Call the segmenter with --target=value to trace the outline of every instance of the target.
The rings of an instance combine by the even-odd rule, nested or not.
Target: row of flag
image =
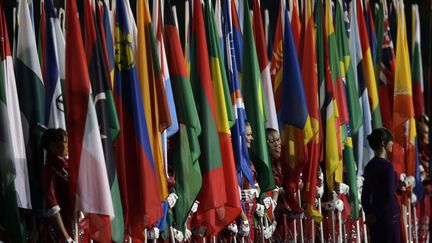
[[[17,242],[24,242],[18,207],[42,213],[41,186],[38,182],[44,156],[40,148],[40,124],[49,128],[63,128],[68,131],[71,198],[77,211],[83,211],[89,217],[91,238],[103,242],[110,241],[121,242],[125,236],[144,241],[144,229],[155,226],[167,212],[163,204],[169,194],[167,182],[169,167],[175,171],[175,189],[178,200],[173,212],[177,228],[183,231],[193,203],[196,199],[201,203],[193,219],[194,226],[204,228],[206,236],[215,235],[241,214],[239,193],[245,181],[254,186],[251,160],[256,170],[256,178],[262,191],[275,189],[271,160],[266,141],[266,129],[279,130],[282,141],[281,163],[284,176],[283,186],[292,196],[298,189],[298,181],[301,175],[305,184],[302,197],[308,213],[318,221],[321,216],[315,207],[318,168],[322,165],[325,169],[327,190],[333,191],[336,184],[344,182],[350,186],[351,217],[359,219],[360,211],[357,188],[357,175],[362,175],[365,164],[374,156],[365,138],[375,128],[383,126],[391,128],[395,135],[395,151],[392,158],[398,173],[418,174],[415,119],[424,114],[424,109],[418,9],[413,7],[413,49],[409,54],[403,1],[392,8],[398,19],[396,51],[391,38],[387,0],[381,0],[375,13],[369,1],[302,1],[302,11],[295,0],[289,12],[285,1],[280,1],[271,61],[268,56],[259,0],[253,0],[252,15],[247,0],[238,5],[232,0],[218,0],[213,8],[211,1],[194,0],[187,5],[192,16],[186,23],[186,43],[182,49],[175,17],[169,0],[137,1],[135,16],[128,1],[115,0],[114,20],[110,20],[110,12],[104,1],[83,0],[83,10],[79,17],[75,0],[66,0],[66,30],[63,34],[52,0],[42,1],[39,35],[33,25],[31,1],[21,0],[19,4],[13,56],[11,51],[4,11],[4,1],[0,1],[1,68],[0,79],[0,140],[1,204],[0,222]],[[250,124],[254,138],[249,150],[246,144],[246,123]],[[290,207],[299,207],[300,201],[287,197]]]

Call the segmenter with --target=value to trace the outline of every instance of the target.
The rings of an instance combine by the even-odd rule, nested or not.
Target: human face
[[[247,125],[245,129],[247,130],[245,130],[246,134],[246,139],[247,147],[249,148],[251,147],[251,143],[254,138],[253,138],[252,134],[252,130],[250,125]]]
[[[66,135],[63,140],[57,142],[53,142],[52,145],[51,150],[56,156],[61,157],[67,157],[68,155],[68,139]]]
[[[392,152],[393,145],[393,141],[389,141],[385,146],[386,151],[388,152]]]
[[[279,133],[275,131],[273,131],[267,134],[267,144],[268,144],[271,156],[276,159],[279,159],[281,154],[281,139]]]

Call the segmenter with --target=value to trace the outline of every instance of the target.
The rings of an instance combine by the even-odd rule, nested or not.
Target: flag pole
[[[416,210],[416,206],[414,203],[413,208],[414,224],[415,239],[415,243],[418,243],[418,236],[419,238],[418,231],[418,224]]]
[[[332,239],[333,243],[336,243],[336,231],[334,230],[336,230],[335,226],[336,228],[335,223],[335,214],[334,210],[335,210],[334,208],[331,212],[332,226]]]
[[[261,235],[261,239],[262,243],[266,242],[265,241],[264,234],[264,228],[263,217],[260,217],[260,221]]]
[[[311,224],[311,228],[312,226],[311,231],[311,238],[312,236],[311,240],[311,243],[315,243],[315,223],[313,218],[312,216]]]
[[[340,211],[338,211],[338,219],[339,233],[338,240],[339,238],[338,242],[343,242],[343,237],[342,216]]]
[[[324,242],[324,237],[323,224],[322,219],[320,223],[319,222],[320,230],[320,239],[321,241],[319,242]],[[321,198],[318,198],[318,208],[321,215],[322,213],[321,202]],[[365,243],[367,243],[366,241]]]
[[[300,215],[299,221],[300,235],[300,242],[303,243],[304,243],[304,239],[303,224],[303,213],[301,214]],[[299,188],[297,192],[298,194],[299,205],[301,208],[301,199],[300,190]]]
[[[359,220],[356,220],[356,226],[357,236],[356,243],[360,243],[361,241],[360,225],[360,224]]]
[[[367,227],[368,226],[364,223],[363,223],[364,237],[364,243],[368,243]],[[366,219],[365,214],[362,208],[362,214],[363,222],[367,222],[366,221]]]
[[[297,221],[295,218],[293,221],[293,225],[294,239],[294,243],[297,243],[297,232],[296,225]]]

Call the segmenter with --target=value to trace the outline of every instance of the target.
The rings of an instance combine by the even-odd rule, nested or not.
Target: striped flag
[[[104,227],[99,223],[109,221],[109,219],[114,217],[114,211],[111,196],[100,131],[95,108],[95,102],[92,95],[92,90],[90,86],[90,79],[81,36],[76,4],[74,0],[68,0],[66,3],[67,12],[66,13],[66,41],[69,43],[66,47],[66,110],[69,150],[69,159],[70,167],[69,172],[70,178],[69,185],[71,189],[71,199],[74,205],[75,212],[80,211],[86,214],[90,219],[90,232],[95,234]],[[110,240],[111,238],[111,229],[109,228],[98,236]],[[98,239],[100,239],[94,235],[90,236]]]
[[[372,118],[370,108],[367,88],[363,70],[363,57],[358,29],[357,18],[357,5],[353,0],[350,7],[351,11],[350,16],[350,44],[351,62],[355,65],[354,72],[355,80],[357,80],[357,86],[359,94],[360,109],[363,116],[363,120],[358,132],[354,137],[355,159],[357,162],[357,176],[363,176],[364,168],[366,165],[374,155],[373,151],[370,147],[366,138],[372,131]]]
[[[238,181],[236,173],[234,156],[230,129],[233,125],[235,121],[233,106],[230,97],[228,82],[220,46],[219,38],[217,32],[216,24],[213,17],[214,13],[210,0],[205,5],[204,17],[208,44],[208,50],[213,90],[214,103],[216,115],[216,120],[223,165],[223,171],[225,179],[225,185],[226,201],[224,205],[225,211],[225,215],[220,219],[216,218],[216,224],[220,231],[239,216],[241,211],[240,200],[240,193],[238,187],[230,185],[235,185]]]
[[[413,5],[412,8],[412,39],[411,37],[412,43],[412,52],[411,56],[412,56],[411,68],[412,72],[413,98],[415,114],[415,118],[419,118],[423,115],[425,111],[424,106],[424,98],[423,93],[424,89],[423,78],[423,71],[421,54],[420,31],[420,23],[418,5]]]
[[[314,32],[314,18],[312,14],[312,1],[309,0],[305,2],[305,14],[304,18],[306,22],[304,32],[304,47],[302,53],[302,73],[305,95],[309,113],[313,135],[312,140],[308,145],[308,150],[309,162],[303,172],[305,184],[306,200],[307,205],[305,210],[317,221],[321,220],[322,217],[315,207],[316,191],[318,172],[318,168],[322,158],[321,148],[322,142],[321,120],[319,110],[318,83],[318,76],[316,63],[315,37]]]
[[[296,192],[299,178],[304,166],[308,160],[307,145],[311,140],[313,135],[303,84],[303,81],[297,56],[297,51],[294,40],[288,15],[287,9],[285,12],[285,20],[284,41],[284,58],[283,69],[282,92],[284,94],[281,100],[280,121],[283,126],[281,137],[282,141],[282,147],[281,158],[282,164],[289,190],[288,194]]]
[[[16,178],[23,175],[17,174],[22,172],[15,165],[16,160],[15,147],[14,131],[13,128],[21,130],[20,123],[11,124],[11,122],[17,122],[13,120],[14,113],[10,113],[10,107],[15,108],[19,115],[18,101],[16,97],[16,88],[15,91],[15,101],[10,99],[12,98],[10,92],[13,92],[15,87],[15,80],[9,80],[13,74],[12,60],[7,28],[6,20],[4,12],[4,1],[0,1],[0,36],[2,40],[0,47],[1,58],[0,79],[0,142],[3,146],[0,146],[0,190],[0,219],[0,225],[8,234],[12,242],[26,242],[24,231],[24,222],[21,221],[18,207],[21,204],[18,195],[18,188]]]
[[[357,0],[357,19],[358,27],[360,38],[363,60],[363,70],[369,97],[373,128],[377,128],[382,127],[382,123],[381,114],[378,95],[375,74],[373,67],[373,62],[368,38],[367,29],[362,8],[361,1]]]
[[[241,85],[246,111],[247,118],[251,125],[251,128],[254,135],[254,139],[251,144],[250,153],[250,157],[255,166],[257,173],[257,180],[260,186],[262,192],[268,191],[274,189],[275,185],[271,162],[269,156],[266,140],[265,127],[265,101],[259,67],[253,36],[251,18],[249,12],[248,2],[244,1],[244,18],[243,29],[244,33],[243,46],[242,67],[248,67],[241,69],[242,75]]]
[[[380,7],[378,15],[378,40],[377,57],[376,72],[378,79],[378,92],[380,99],[380,109],[384,111],[393,111],[393,95],[394,85],[395,63],[395,58],[393,42],[392,42],[389,22],[388,20],[387,5],[385,0],[380,3]],[[383,126],[390,128],[392,127],[392,112],[383,112],[382,115]]]
[[[138,79],[140,83],[140,88],[149,134],[156,173],[161,193],[161,201],[166,199],[168,195],[167,174],[166,172],[162,148],[162,132],[167,128],[171,126],[171,118],[166,95],[155,44],[155,39],[151,27],[151,16],[146,2],[139,1],[137,5],[137,28],[141,30],[137,34],[137,42],[136,51]]]
[[[100,15],[99,6],[96,7],[97,11],[94,17],[92,7],[89,1],[84,1],[85,45],[85,50],[91,84],[93,92],[92,94],[95,101],[95,107],[97,115],[105,161],[115,217],[111,222],[100,222],[100,218],[90,218],[90,224],[94,225],[98,223],[98,230],[95,232],[91,232],[91,237],[96,240],[101,241],[112,240],[115,242],[122,242],[124,233],[123,214],[121,206],[120,194],[113,148],[113,141],[117,136],[120,129],[112,91],[110,75],[104,55],[107,51],[104,45],[104,36],[102,35],[99,23]],[[111,226],[111,232],[109,231],[108,226]]]
[[[350,188],[350,192],[348,196],[351,208],[351,217],[358,219],[360,210],[357,187],[356,164],[351,135],[357,134],[363,121],[356,82],[347,35],[346,37],[346,26],[350,24],[345,22],[344,12],[340,2],[336,2],[336,31],[339,53],[339,60],[341,64],[341,70],[343,70],[345,78],[345,86],[347,97],[348,110],[350,115],[350,120],[346,139],[344,142],[343,159],[346,170],[346,176],[344,180]]]
[[[225,65],[227,72],[229,86],[231,94],[231,100],[234,110],[234,114],[236,119],[234,124],[231,128],[231,132],[233,147],[237,170],[238,183],[241,188],[243,187],[243,178],[247,180],[250,185],[254,185],[254,181],[246,140],[245,128],[246,116],[242,93],[240,87],[240,79],[238,69],[237,61],[241,62],[241,57],[236,56],[237,53],[241,53],[241,50],[235,50],[235,47],[242,48],[241,34],[233,29],[234,21],[233,14],[231,11],[231,7],[234,1],[232,0],[227,0],[223,7],[223,31],[224,39]],[[237,42],[239,45],[235,45]]]
[[[343,126],[348,122],[348,113],[346,104],[345,91],[341,69],[342,67],[339,62],[339,53],[337,47],[333,24],[331,9],[330,0],[326,0],[325,21],[325,33],[326,37],[325,52],[327,57],[326,80],[326,91],[330,100],[327,106],[326,117],[326,139],[325,143],[326,149],[326,175],[327,185],[331,192],[334,187],[334,182],[338,183],[342,182],[343,167],[342,160],[342,143],[346,136]]]
[[[221,90],[212,82],[211,67],[209,61],[207,41],[205,32],[201,1],[199,0],[194,0],[191,40],[190,44],[191,64],[191,82],[197,107],[202,128],[202,132],[200,138],[201,156],[199,160],[202,177],[202,189],[198,197],[200,204],[197,212],[194,216],[193,224],[199,227],[204,227],[206,236],[216,234],[226,226],[223,222],[225,218],[225,213],[234,214],[225,207],[228,197],[227,192],[225,187],[227,186],[224,168],[224,160],[227,158],[221,154],[221,145],[226,144],[225,137],[219,135],[219,129],[226,131],[227,125],[222,124],[218,109],[218,103],[215,96],[215,91]],[[226,108],[225,104],[219,109]]]
[[[285,1],[280,1],[280,4],[278,12],[278,16],[275,33],[273,50],[271,62],[270,70],[272,85],[274,93],[275,105],[277,111],[281,110],[280,109],[281,91],[282,76],[283,54],[283,25],[284,13],[283,2]]]
[[[44,157],[43,152],[40,147],[42,133],[38,132],[37,124],[44,124],[44,107],[45,91],[40,64],[38,57],[37,48],[34,29],[31,17],[29,11],[29,6],[26,1],[19,1],[18,19],[19,23],[17,38],[17,52],[15,62],[15,72],[18,97],[22,114],[22,129],[27,156],[27,164],[29,176],[32,206],[35,211],[41,213],[43,209],[42,200],[42,189],[40,183],[40,176],[44,163]]]
[[[161,194],[152,153],[142,96],[135,63],[136,61],[133,46],[133,40],[126,14],[126,8],[124,1],[118,0],[116,3],[116,23],[115,42],[118,43],[115,47],[116,58],[114,87],[113,91],[120,124],[120,132],[118,137],[115,141],[115,152],[121,192],[124,217],[125,227],[129,235],[144,241],[144,228],[149,227],[155,223],[162,216],[161,201]]]
[[[152,22],[153,30],[154,35],[156,39],[156,50],[158,58],[162,76],[167,103],[171,120],[171,125],[166,128],[162,133],[162,149],[164,157],[165,167],[166,169],[167,167],[168,158],[167,139],[172,136],[179,130],[175,104],[174,103],[172,88],[167,60],[164,41],[162,35],[162,18],[160,2],[159,0],[153,2],[153,17],[154,21]]]
[[[403,3],[398,3],[398,22],[396,52],[396,58],[395,81],[394,88],[393,111],[393,128],[395,139],[393,158],[393,162],[395,166],[395,170],[399,173],[405,172],[409,176],[414,176],[416,168],[416,147],[415,143],[416,133],[416,127],[414,115],[414,107],[413,100],[411,68],[409,57],[407,38],[407,33],[405,16],[404,12]]]
[[[64,94],[65,66],[65,42],[61,27],[52,0],[45,0],[45,5],[44,3],[46,18],[46,35],[44,49],[43,70],[45,86],[45,123],[48,128],[62,128],[66,130],[64,99],[63,92]]]
[[[258,0],[254,0],[253,15],[253,24],[254,38],[256,45],[256,49],[261,73],[261,77],[263,84],[263,88],[265,97],[266,111],[267,109],[266,115],[267,114],[266,128],[270,128],[279,131],[279,129],[276,110],[272,84],[271,83],[270,68],[270,64],[268,61],[265,36],[264,31],[260,7]]]

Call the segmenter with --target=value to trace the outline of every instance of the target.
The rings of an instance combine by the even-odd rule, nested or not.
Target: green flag
[[[251,18],[249,12],[248,2],[244,0],[243,44],[243,57],[242,66],[248,68],[243,68],[242,75],[241,85],[246,111],[247,119],[251,126],[254,139],[252,142],[250,152],[250,157],[255,166],[257,173],[257,179],[262,191],[267,191],[273,189],[275,186],[274,178],[266,141],[265,126],[265,102],[261,77],[254,40],[252,29]]]
[[[185,60],[183,55],[179,37],[171,9],[170,0],[165,0],[165,16],[164,35],[167,60],[169,68],[174,99],[179,123],[179,132],[173,136],[170,142],[173,152],[169,161],[175,172],[176,177],[175,190],[178,197],[174,210],[174,219],[179,230],[184,231],[189,212],[202,186],[202,180],[199,163],[198,159],[201,153],[198,137],[201,133],[200,121],[196,107],[191,85],[188,76]]]

